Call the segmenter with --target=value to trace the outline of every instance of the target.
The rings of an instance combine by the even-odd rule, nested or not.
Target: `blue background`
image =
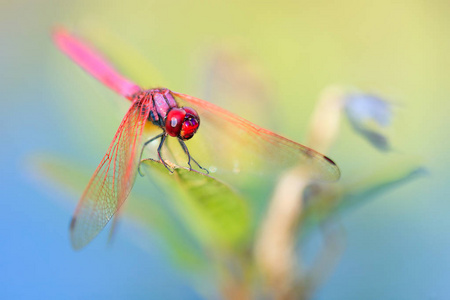
[[[315,99],[323,87],[337,82],[354,85],[392,95],[400,103],[391,137],[398,155],[410,155],[428,168],[429,175],[394,190],[347,213],[342,221],[346,231],[346,248],[335,270],[316,295],[316,299],[447,299],[450,295],[450,246],[448,213],[450,209],[449,166],[449,92],[448,78],[450,41],[449,7],[447,2],[400,1],[394,5],[388,1],[355,3],[346,0],[340,5],[323,2],[276,3],[265,5],[248,1],[238,4],[174,1],[163,3],[152,1],[131,1],[123,6],[112,5],[108,2],[11,1],[0,4],[0,103],[1,153],[0,266],[0,299],[141,299],[196,299],[202,296],[190,286],[189,274],[182,273],[168,259],[161,246],[164,242],[131,222],[123,221],[112,247],[106,246],[107,231],[81,252],[74,252],[69,245],[68,224],[78,197],[48,183],[33,171],[33,155],[44,153],[59,155],[93,170],[110,141],[126,103],[82,72],[56,50],[50,39],[51,28],[57,24],[89,29],[89,22],[98,22],[137,48],[173,82],[177,90],[198,96],[199,77],[200,48],[228,39],[241,42],[257,57],[283,100],[277,112],[287,121],[279,125],[281,134],[301,138],[315,101],[297,99]],[[341,164],[345,176],[354,176],[354,165],[368,163],[367,168],[382,165],[385,156],[371,149],[344,124],[342,141],[338,141],[330,155]],[[291,110],[293,101],[303,109],[296,112]],[[369,153],[370,159],[359,157],[359,153]],[[181,45],[170,44],[174,40]]]

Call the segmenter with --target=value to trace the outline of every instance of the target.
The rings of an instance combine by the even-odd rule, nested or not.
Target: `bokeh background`
[[[322,90],[332,84],[354,87],[381,95],[394,103],[395,115],[389,136],[393,149],[392,153],[380,153],[353,132],[347,122],[342,122],[341,135],[328,154],[341,166],[344,178],[357,177],[361,170],[367,171],[388,165],[401,157],[408,157],[426,167],[428,174],[347,212],[341,220],[346,232],[345,251],[335,270],[315,295],[314,299],[446,299],[450,297],[450,246],[448,213],[450,209],[449,166],[449,103],[450,4],[445,1],[272,1],[128,1],[121,4],[109,1],[19,1],[1,1],[0,6],[1,173],[0,246],[0,299],[121,299],[125,298],[178,299],[198,299],[202,297],[191,285],[187,273],[181,273],[165,254],[164,242],[129,219],[121,223],[112,247],[106,247],[107,231],[81,252],[72,251],[69,243],[68,224],[78,196],[49,183],[33,171],[33,159],[40,154],[58,156],[91,172],[100,160],[118,125],[127,103],[85,74],[57,50],[52,43],[50,34],[54,25],[62,25],[83,35],[104,29],[139,54],[147,64],[139,72],[152,72],[156,82],[148,82],[148,87],[169,83],[171,89],[203,98],[208,96],[207,76],[212,56],[226,48],[254,66],[269,94],[276,98],[262,103],[274,106],[266,116],[255,116],[250,106],[243,109],[231,101],[220,104],[247,118],[298,141],[304,139],[310,115]]]

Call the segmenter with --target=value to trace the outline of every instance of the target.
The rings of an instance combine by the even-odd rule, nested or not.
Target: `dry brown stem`
[[[255,255],[256,261],[268,285],[269,293],[276,299],[298,299],[307,297],[309,288],[302,285],[297,276],[302,270],[301,263],[294,253],[297,233],[301,226],[298,222],[303,206],[303,191],[310,183],[310,177],[307,170],[302,165],[286,173],[279,181],[276,187],[255,246]],[[336,138],[338,131],[343,101],[343,91],[335,86],[325,90],[318,103],[310,124],[310,129],[308,137],[308,145],[322,152],[327,151]],[[320,270],[328,270],[320,264]],[[315,278],[319,279],[320,275],[314,274]]]

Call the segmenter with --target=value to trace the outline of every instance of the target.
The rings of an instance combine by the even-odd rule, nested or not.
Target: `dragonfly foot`
[[[159,138],[161,138],[161,140],[160,144],[158,148],[158,154],[160,157],[161,160],[160,151],[160,150],[165,139],[164,134],[165,133],[162,133],[152,138],[146,142],[144,144],[141,150],[139,160],[138,172],[141,177],[144,177],[144,175],[141,170],[141,163],[147,159],[145,159],[143,160],[142,158],[145,147],[150,143],[155,140]]]
[[[170,173],[174,173],[174,170],[168,165],[170,164],[168,164],[162,159],[160,159],[160,161]]]
[[[206,172],[207,176],[209,173],[209,171],[205,168],[200,165],[194,158],[190,156],[190,159],[194,161],[197,166],[202,170]],[[189,163],[190,171],[192,171],[192,167],[191,166],[189,161]]]
[[[187,147],[184,142],[184,141],[180,139],[178,140],[183,150],[186,154],[188,158],[189,171],[193,171],[193,169],[191,165],[191,160],[194,161],[197,166],[202,170],[206,171],[206,174],[209,174],[209,171],[201,166],[190,154]]]
[[[139,175],[142,177],[145,177],[143,176],[146,174],[142,173],[141,168],[142,159],[139,163],[138,170]]]
[[[193,171],[193,168],[192,168],[190,160],[188,162],[189,167],[189,171]]]

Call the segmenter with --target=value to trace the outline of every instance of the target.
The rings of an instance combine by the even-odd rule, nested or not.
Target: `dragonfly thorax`
[[[197,130],[200,124],[200,119],[196,111],[189,107],[180,107],[173,96],[170,90],[162,88],[163,89],[153,89],[140,92],[136,97],[151,97],[151,101],[149,101],[151,106],[148,120],[165,131],[168,135],[179,138],[182,140],[187,140],[193,137]]]

